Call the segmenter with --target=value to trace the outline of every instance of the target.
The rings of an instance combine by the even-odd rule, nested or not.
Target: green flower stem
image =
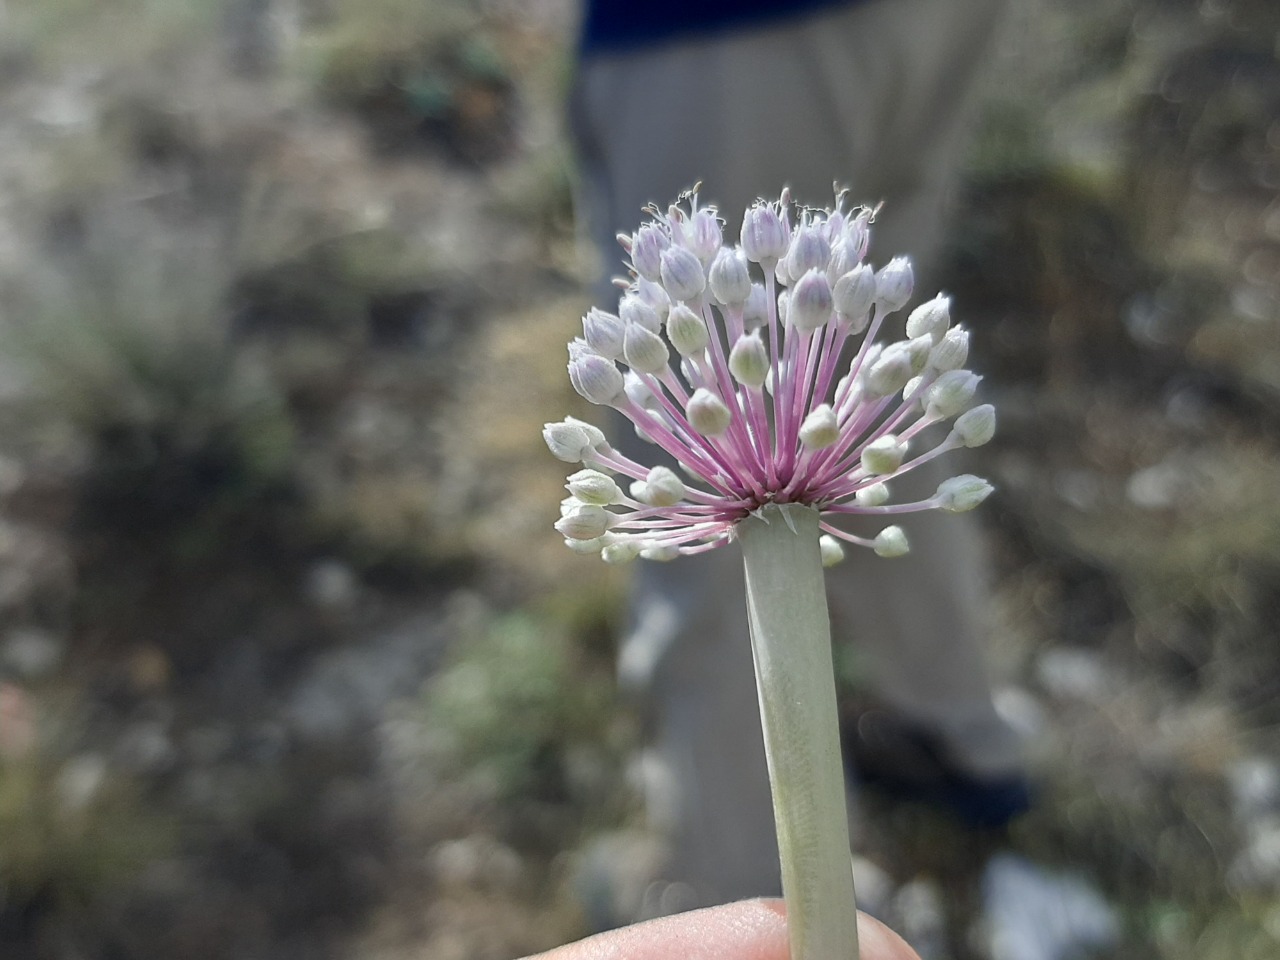
[[[805,505],[770,505],[738,525],[737,532],[743,551],[751,638],[780,855],[783,892],[787,907],[792,960],[850,960],[858,957],[856,917],[842,758],[839,740],[829,619],[819,548],[818,511]]]

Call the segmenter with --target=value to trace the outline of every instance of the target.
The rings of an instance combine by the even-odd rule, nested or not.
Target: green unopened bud
[[[982,378],[966,370],[953,370],[941,374],[926,391],[925,399],[927,415],[936,418],[949,418],[964,411],[972,401],[978,385]]]
[[[888,501],[890,494],[888,485],[883,482],[876,482],[860,489],[855,494],[855,502],[861,507],[879,507]]]
[[[610,535],[606,534],[602,536],[586,540],[565,539],[564,543],[573,552],[584,555],[599,554],[605,545],[610,542]]]
[[[686,411],[690,425],[698,432],[706,436],[716,436],[726,431],[731,423],[731,412],[724,402],[717,396],[705,388],[698,388],[689,401]]]
[[[833,291],[833,302],[840,322],[851,325],[854,333],[860,332],[868,323],[870,310],[875,300],[876,288],[876,281],[873,269],[865,264],[860,264],[837,279]]]
[[[927,367],[934,344],[931,338],[927,336],[922,336],[907,341],[906,348],[910,361],[912,373],[918,375]]]
[[[602,548],[601,557],[607,563],[617,565],[628,563],[635,559],[640,553],[640,544],[632,538],[625,538],[608,543]]]
[[[730,371],[737,380],[745,386],[757,388],[761,387],[767,378],[770,370],[770,364],[768,354],[759,331],[755,330],[740,337],[731,349],[728,362]]]
[[[860,460],[864,470],[873,475],[888,475],[894,473],[899,467],[904,459],[907,448],[906,444],[899,441],[895,435],[887,434],[875,439],[864,448]]]
[[[637,324],[629,324],[626,328],[624,340],[624,359],[629,366],[642,373],[655,374],[665,369],[669,360],[669,351],[661,336]]]
[[[706,324],[702,317],[683,304],[679,304],[671,309],[667,321],[667,333],[671,343],[681,355],[686,357],[700,352],[705,349],[709,341],[709,335]]]
[[[841,435],[836,415],[831,405],[824,403],[815,408],[804,420],[799,431],[799,438],[804,446],[813,450],[823,449],[835,444]]]
[[[832,567],[843,561],[845,557],[845,551],[838,539],[825,534],[819,537],[819,544],[822,567],[827,568]]]
[[[984,445],[993,438],[996,427],[996,417],[995,408],[990,404],[982,404],[971,409],[960,415],[956,420],[948,440],[957,441],[966,447],[972,448]]]
[[[904,532],[900,527],[895,525],[884,528],[876,537],[873,544],[874,552],[881,557],[890,558],[899,557],[908,553],[910,549],[908,541]]]
[[[943,481],[939,486],[934,498],[938,507],[949,512],[958,513],[971,510],[984,501],[994,490],[993,486],[984,479],[971,475],[962,475]]]
[[[950,323],[950,298],[940,294],[934,298],[918,306],[909,314],[906,324],[906,333],[909,338],[913,338],[926,335],[930,336],[935,343],[941,340]]]
[[[929,359],[929,365],[939,371],[948,371],[962,368],[967,360],[969,349],[969,332],[962,327],[955,327],[948,330],[934,346]]]
[[[613,479],[600,471],[592,469],[583,469],[569,476],[566,487],[574,497],[585,503],[603,506],[619,502],[621,498],[621,490]]]

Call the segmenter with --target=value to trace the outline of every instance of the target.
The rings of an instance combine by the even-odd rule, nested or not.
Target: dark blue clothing
[[[695,36],[707,36],[737,28],[754,26],[795,17],[808,12],[849,3],[854,0],[589,0],[581,33],[581,51],[583,55],[639,49],[667,41]]]

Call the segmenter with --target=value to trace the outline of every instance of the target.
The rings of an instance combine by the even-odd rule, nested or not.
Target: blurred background
[[[573,167],[562,124],[577,11],[569,0],[0,0],[0,955],[6,959],[511,958],[582,935],[591,909],[582,863],[601,856],[630,863],[640,886],[655,854],[629,774],[640,726],[613,689],[613,656],[626,575],[566,551],[551,528],[565,472],[540,441],[541,423],[585,411],[564,377],[564,342],[575,333],[598,262],[574,234]],[[1271,0],[1027,0],[1012,13],[968,166],[946,274],[1003,424],[985,466],[1001,493],[982,508],[999,564],[993,644],[1002,711],[1030,736],[1041,802],[1000,843],[1072,882],[1110,931],[1091,956],[1160,960],[1262,960],[1280,955],[1280,16]],[[930,811],[865,797],[857,843],[864,898],[932,960],[1041,960],[1002,948],[983,888],[991,842]]]

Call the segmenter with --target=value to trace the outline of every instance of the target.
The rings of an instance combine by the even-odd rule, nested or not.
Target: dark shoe
[[[1028,780],[1020,774],[998,777],[981,777],[962,769],[949,759],[941,737],[882,708],[853,706],[842,710],[841,731],[846,761],[854,783],[877,790],[896,799],[921,802],[948,811],[970,826],[999,829],[1031,808],[1033,795]]]

